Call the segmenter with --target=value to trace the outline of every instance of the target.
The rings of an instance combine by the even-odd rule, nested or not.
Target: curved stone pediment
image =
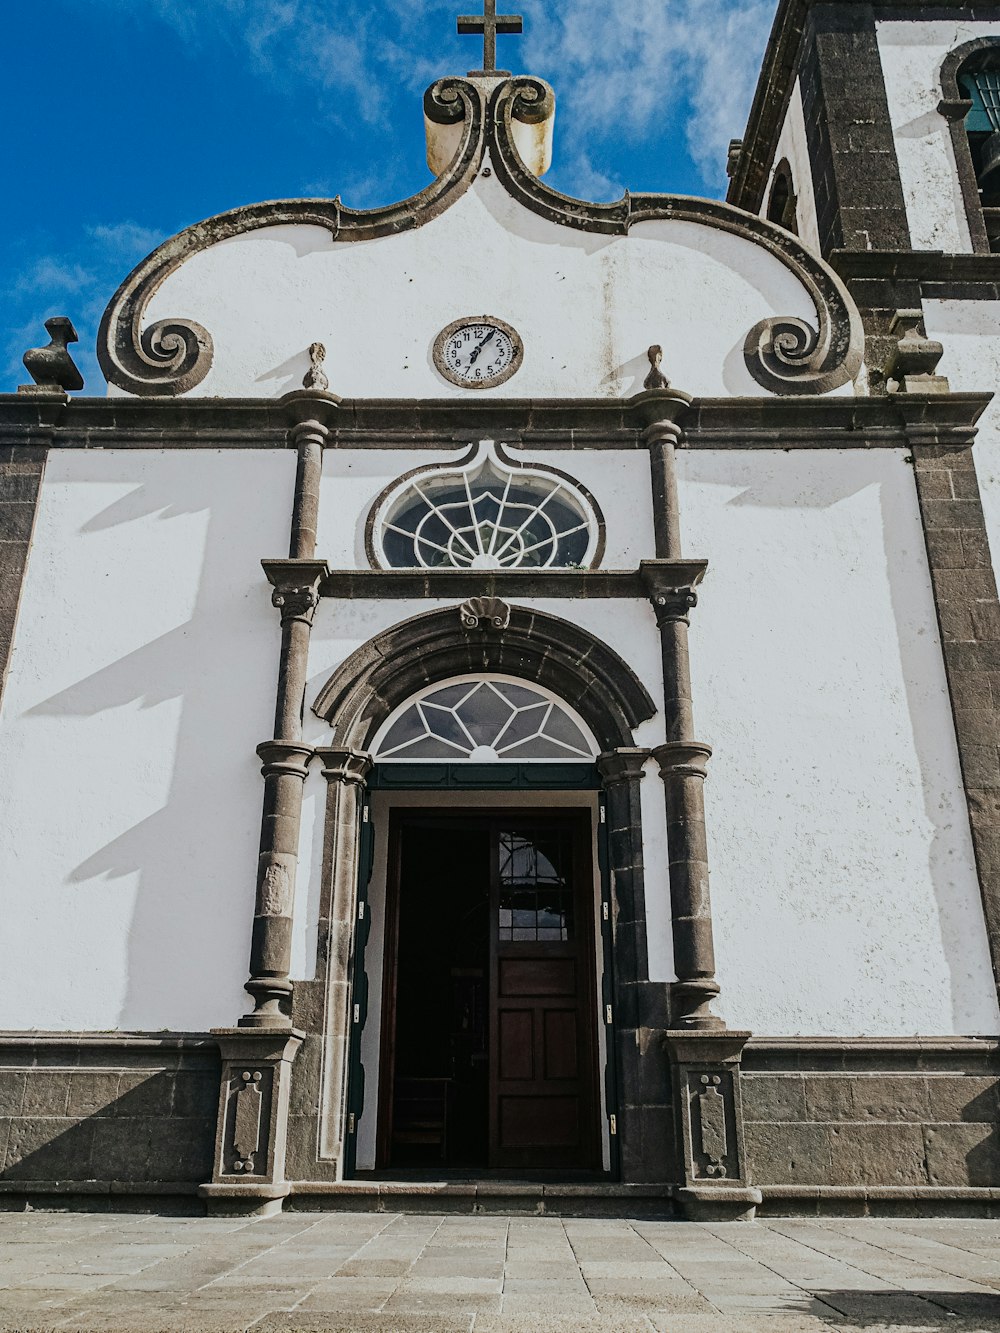
[[[436,373],[429,350],[439,329],[456,317],[485,311],[516,326],[525,340],[525,366],[501,390],[508,397],[599,397],[638,392],[648,344],[664,345],[664,370],[679,388],[703,395],[821,393],[851,383],[860,369],[863,341],[859,315],[838,276],[791,233],[722,202],[683,196],[628,193],[615,203],[589,203],[563,195],[540,182],[530,135],[554,110],[553,92],[542,80],[524,77],[494,80],[442,78],[425,94],[424,117],[453,151],[449,164],[426,189],[404,202],[371,210],[351,210],[338,199],[276,201],[239,208],[188,228],[158,247],[126,278],[104,313],[98,340],[98,359],[113,390],[139,395],[277,396],[301,384],[310,346],[319,337],[329,348],[330,390],[352,397],[450,397],[462,392]],[[368,245],[344,246],[344,242],[381,243],[374,259]]]

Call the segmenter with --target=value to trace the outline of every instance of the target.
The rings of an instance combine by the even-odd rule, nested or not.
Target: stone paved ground
[[[65,1329],[241,1331],[335,1330],[339,1333],[410,1330],[416,1333],[597,1333],[713,1333],[717,1330],[924,1329],[1000,1330],[1000,1222],[969,1220],[773,1220],[751,1224],[702,1224],[537,1217],[458,1217],[298,1213],[261,1221],[41,1212],[26,1214],[0,1213],[0,1330]]]

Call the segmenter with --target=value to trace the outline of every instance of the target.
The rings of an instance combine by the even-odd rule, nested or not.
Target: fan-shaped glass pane
[[[589,497],[571,481],[541,467],[512,467],[490,441],[484,441],[471,459],[460,466],[423,470],[404,482],[379,504],[374,524],[376,557],[388,567],[484,569],[591,567],[598,552],[599,521]]]
[[[567,706],[542,689],[491,677],[471,677],[429,688],[399,708],[381,727],[372,748],[379,761],[395,760],[498,761],[591,761],[598,751],[595,743]]]

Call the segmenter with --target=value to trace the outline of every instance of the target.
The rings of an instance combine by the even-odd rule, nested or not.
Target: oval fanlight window
[[[593,761],[598,749],[585,724],[562,702],[540,687],[501,676],[470,676],[451,680],[425,689],[397,709],[378,730],[371,749],[379,762],[401,760],[460,762]]]
[[[508,458],[492,440],[484,440],[456,464],[419,469],[388,489],[374,506],[368,524],[369,559],[381,568],[450,568],[489,570],[547,568],[590,568],[598,563],[603,550],[603,524],[597,506],[584,488],[562,473],[537,465],[520,465]]]

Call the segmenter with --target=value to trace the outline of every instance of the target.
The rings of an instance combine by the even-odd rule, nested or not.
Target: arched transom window
[[[595,503],[581,486],[557,471],[540,466],[521,466],[511,461],[492,440],[483,440],[459,463],[422,469],[403,478],[378,499],[368,524],[369,558],[383,568],[451,568],[490,570],[525,568],[589,568],[600,560],[603,526]]]
[[[599,750],[584,722],[564,703],[537,685],[497,675],[460,677],[425,689],[402,705],[382,724],[371,748],[378,761],[506,762],[591,762]]]

